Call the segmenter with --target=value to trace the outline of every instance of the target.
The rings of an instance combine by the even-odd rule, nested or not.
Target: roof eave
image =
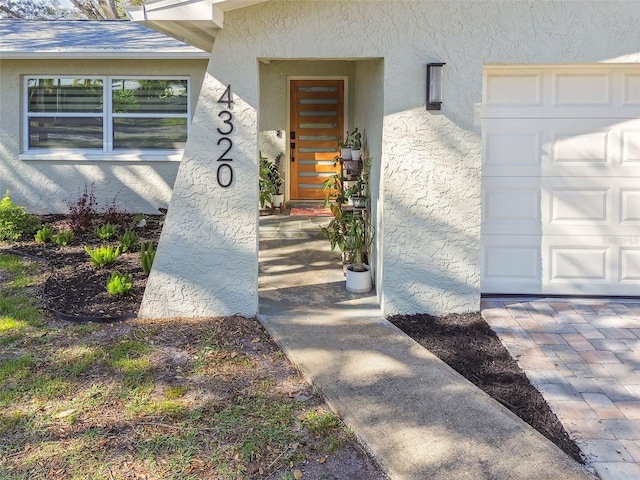
[[[175,60],[176,59],[201,60],[209,58],[209,53],[205,52],[181,52],[177,51],[165,52],[137,52],[105,51],[101,52],[89,51],[5,51],[0,52],[0,60],[26,60],[30,59],[47,60],[76,59],[126,59],[145,60],[154,59],[158,60],[167,59]]]

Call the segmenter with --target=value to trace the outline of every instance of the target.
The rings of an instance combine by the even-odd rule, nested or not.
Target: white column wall
[[[258,208],[258,155],[257,144],[258,66],[254,55],[237,56],[233,47],[227,43],[228,38],[223,33],[214,46],[195,114],[190,135],[175,183],[173,195],[139,314],[143,317],[201,317],[236,314],[246,316],[256,315],[258,306],[257,280],[258,270]],[[232,166],[234,179],[230,187],[224,188],[218,184],[217,169],[223,162]],[[231,107],[219,101],[230,84],[234,102]],[[217,161],[230,144],[220,138],[229,138],[234,146],[224,157],[232,159],[230,163]]]
[[[380,144],[380,197],[377,214],[378,289],[384,314],[424,312],[434,314],[475,310],[479,308],[481,180],[480,108],[482,97],[482,70],[484,64],[615,62],[639,61],[635,19],[640,18],[640,3],[608,1],[420,1],[272,1],[225,14],[225,26],[217,40],[209,71],[212,77],[243,86],[240,91],[257,93],[256,59],[383,59],[383,85],[370,91],[384,92]],[[242,179],[245,197],[222,212],[238,214],[233,224],[240,239],[227,233],[232,224],[226,221],[206,235],[203,227],[204,252],[222,248],[223,255],[234,253],[243,266],[248,266],[257,254],[249,249],[257,237],[257,220],[237,207],[241,205],[255,210],[254,184]],[[443,110],[438,113],[425,111],[426,63],[434,61],[445,61]],[[253,168],[256,177],[257,139],[251,120],[255,115],[255,98],[247,98],[247,112],[241,133],[247,155],[242,161]],[[249,269],[241,277],[241,284],[251,299],[257,289],[257,272]],[[223,279],[215,280],[201,300],[217,294],[223,283],[236,283],[237,267]],[[202,134],[189,140],[198,150],[213,151],[214,143]],[[187,249],[165,265],[167,274],[191,256]],[[196,204],[200,191],[194,188],[182,194]],[[225,311],[240,311],[232,295]],[[204,93],[199,102],[215,101],[214,95]],[[213,224],[215,216],[207,211],[205,221]],[[166,228],[174,231],[173,216]],[[210,115],[209,132],[216,115]],[[207,197],[221,198],[207,191]],[[192,187],[187,181],[180,188]]]

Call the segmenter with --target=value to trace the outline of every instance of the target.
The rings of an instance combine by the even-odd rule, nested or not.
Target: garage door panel
[[[483,124],[483,176],[533,176],[540,175],[541,169],[540,159],[543,145],[543,125],[538,120],[526,121],[522,120],[515,122],[508,120],[491,120]]]
[[[614,102],[613,100],[612,83],[614,80],[611,72],[587,73],[580,73],[570,72],[564,73],[560,72],[552,75],[553,94],[552,98],[551,105],[555,110],[570,107],[585,109],[592,107],[613,107]]]
[[[626,122],[620,125],[620,137],[622,153],[620,157],[622,166],[628,169],[640,169],[640,122]]]
[[[622,73],[623,89],[623,105],[629,107],[640,107],[640,73]]]
[[[504,178],[486,178],[483,183],[482,216],[483,230],[494,234],[510,234],[516,231],[522,234],[539,235],[541,231],[540,191],[538,178],[514,177],[509,182],[505,182]]]
[[[608,268],[611,261],[609,257],[611,248],[605,247],[584,246],[582,247],[574,246],[573,241],[571,246],[551,246],[549,249],[549,271],[549,275],[548,279],[549,283],[599,283],[604,284],[610,281]]]
[[[543,91],[544,73],[536,69],[524,69],[516,72],[515,71],[490,73],[486,76],[484,86],[484,104],[486,110],[492,107],[504,108],[543,107]]]
[[[612,164],[612,156],[613,136],[611,130],[603,131],[595,131],[589,130],[582,128],[560,131],[553,131],[553,144],[551,162],[551,167],[560,166],[577,166],[581,167],[598,166],[606,166]]]
[[[548,224],[553,225],[573,225],[577,226],[611,224],[611,204],[609,196],[609,189],[605,187],[576,187],[572,188],[552,186],[549,189],[549,213]]]
[[[637,288],[636,295],[640,294],[640,245],[636,247],[620,247],[619,251],[620,275],[620,283],[624,285],[632,285]]]
[[[640,227],[640,187],[636,188],[622,188],[619,196],[620,202],[620,225],[628,225],[632,227],[636,227],[636,232],[639,225]]]
[[[540,291],[541,285],[541,246],[539,236],[523,236],[483,235],[483,241],[481,269],[481,280],[485,293],[521,293],[525,291]]]

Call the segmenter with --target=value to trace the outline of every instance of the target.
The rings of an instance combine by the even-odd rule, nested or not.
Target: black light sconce
[[[441,110],[442,98],[442,74],[444,63],[429,63],[427,66],[427,97],[426,110]]]

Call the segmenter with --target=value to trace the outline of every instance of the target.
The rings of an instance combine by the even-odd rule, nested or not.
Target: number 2
[[[225,151],[218,157],[217,161],[220,162],[229,162],[234,160],[226,157],[225,159],[225,155],[232,149],[233,143],[231,139],[224,137],[218,140],[217,144],[219,145],[224,142],[225,142],[229,143]]]

